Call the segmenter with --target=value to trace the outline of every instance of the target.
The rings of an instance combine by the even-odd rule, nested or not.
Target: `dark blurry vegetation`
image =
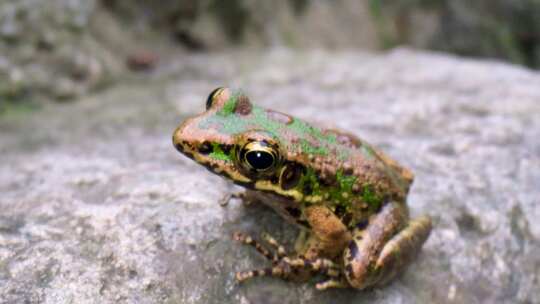
[[[171,0],[149,1],[114,0],[0,0],[0,111],[10,105],[40,100],[68,101],[108,86],[120,80],[130,79],[137,72],[150,72],[163,58],[178,57],[188,52],[214,51],[234,47],[263,47],[275,45],[300,46],[323,46],[321,36],[329,39],[326,45],[340,45],[349,40],[345,36],[337,40],[333,34],[337,26],[331,22],[320,22],[321,19],[338,20],[337,16],[348,8],[334,9],[331,14],[323,13],[331,4],[308,5],[308,0],[255,1],[233,0]],[[315,14],[304,24],[297,23],[310,7],[319,8],[314,10]],[[316,28],[310,35],[304,35],[306,28]],[[317,26],[326,28],[326,33],[318,33]]]
[[[467,56],[497,58],[524,65],[534,68],[540,68],[540,0],[477,0],[473,1],[465,0],[370,0],[370,6],[372,14],[375,18],[379,34],[385,47],[390,47],[402,44],[410,44],[425,48],[440,50]],[[432,20],[431,26],[423,21]]]
[[[322,1],[296,0],[267,1],[261,0],[171,0],[149,1],[113,0],[0,0],[0,110],[8,104],[21,104],[28,101],[43,100],[69,100],[108,86],[120,79],[128,79],[137,73],[147,73],[168,58],[191,52],[201,52],[243,47],[259,49],[270,46],[282,46],[296,48],[342,48],[383,49],[405,44],[417,47],[446,51],[467,56],[499,58],[534,68],[540,67],[540,0],[366,0],[362,1],[348,0]]]

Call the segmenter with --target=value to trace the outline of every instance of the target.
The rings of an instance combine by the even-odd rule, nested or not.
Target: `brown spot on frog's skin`
[[[354,148],[357,149],[362,146],[362,141],[357,137],[349,133],[340,130],[332,129],[323,130],[325,134],[332,134],[336,136],[336,141],[341,144],[350,148]]]
[[[234,112],[240,115],[248,115],[251,113],[252,109],[252,105],[249,99],[246,95],[240,95],[238,98]]]
[[[353,175],[354,173],[354,169],[353,165],[350,161],[346,161],[343,165],[343,173],[346,175]]]
[[[287,125],[291,124],[293,122],[293,118],[290,116],[286,114],[279,112],[271,110],[266,110],[266,112],[268,116],[270,119],[281,123]]]

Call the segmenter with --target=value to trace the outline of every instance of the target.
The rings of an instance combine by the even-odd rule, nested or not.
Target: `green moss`
[[[391,26],[392,24],[387,16],[383,13],[384,11],[382,0],[369,0],[369,9],[371,13],[380,42],[381,47],[384,49],[389,49],[399,44],[399,41],[397,36],[393,31]]]
[[[458,0],[397,0],[393,1],[377,0],[369,0],[370,12],[383,47],[388,47],[396,44],[412,44],[416,46],[445,51],[467,56],[499,58],[536,68],[540,68],[540,36],[536,34],[540,27],[540,2],[536,0],[509,1],[505,0],[480,0],[476,1]],[[437,23],[436,30],[426,30],[425,22],[419,22],[415,20],[428,20],[432,18]]]

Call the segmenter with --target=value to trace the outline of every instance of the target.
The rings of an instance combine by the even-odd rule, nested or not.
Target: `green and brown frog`
[[[272,262],[272,267],[237,273],[236,278],[241,281],[258,276],[274,276],[289,280],[305,280],[321,273],[328,278],[315,286],[319,289],[338,287],[351,287],[362,289],[379,286],[388,282],[409,265],[430,234],[432,221],[426,215],[413,220],[409,219],[406,197],[414,177],[411,172],[368,143],[348,133],[333,129],[322,129],[289,115],[255,106],[243,92],[218,87],[208,96],[205,113],[188,119],[175,130],[172,140],[176,149],[214,173],[221,175],[246,188],[243,197],[269,205],[285,218],[300,227],[302,232],[296,243],[295,253],[290,254],[271,236],[264,234],[263,239],[273,248],[273,252],[249,236],[238,233],[234,236],[236,240],[251,245]]]

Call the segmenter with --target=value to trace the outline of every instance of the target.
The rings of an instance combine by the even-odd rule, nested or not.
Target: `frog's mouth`
[[[208,131],[202,136],[189,127],[193,124],[188,119],[185,123],[178,127],[173,136],[173,143],[176,149],[187,157],[192,159],[214,173],[230,179],[234,182],[248,187],[253,182],[250,178],[241,173],[236,166],[234,159],[234,144],[220,144],[220,142],[227,142],[222,138],[211,138]],[[206,138],[202,142],[201,138]]]
[[[187,157],[192,159],[210,171],[216,174],[232,179],[236,183],[246,186],[250,184],[251,180],[247,177],[242,174],[237,170],[235,165],[233,161],[226,158],[222,152],[213,152],[206,154],[200,154],[199,152],[195,152],[190,148],[185,145],[175,145],[176,149]]]

